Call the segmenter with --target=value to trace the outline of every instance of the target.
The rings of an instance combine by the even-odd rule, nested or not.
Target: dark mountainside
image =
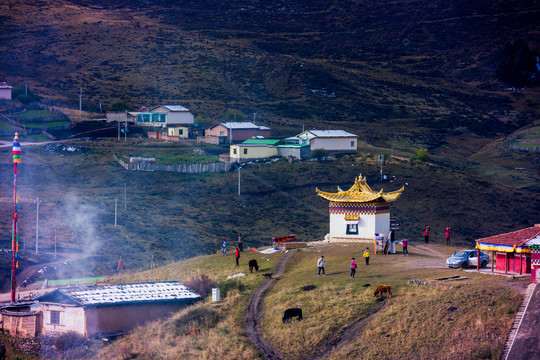
[[[79,87],[83,87],[85,106],[96,109],[99,103],[108,104],[115,98],[123,98],[135,107],[176,101],[191,108],[194,113],[218,120],[229,109],[238,109],[249,115],[256,112],[259,120],[287,134],[296,133],[301,126],[324,128],[343,128],[358,132],[370,142],[388,143],[395,141],[417,142],[433,147],[445,142],[442,137],[470,132],[483,136],[508,133],[533,121],[538,115],[538,90],[524,90],[518,94],[503,90],[508,86],[493,79],[493,71],[501,59],[504,43],[521,36],[539,53],[537,21],[540,5],[533,1],[272,1],[250,2],[198,1],[105,1],[97,5],[90,1],[46,1],[14,2],[2,6],[1,49],[10,55],[3,58],[0,76],[12,82],[27,80],[43,94],[77,104]]]

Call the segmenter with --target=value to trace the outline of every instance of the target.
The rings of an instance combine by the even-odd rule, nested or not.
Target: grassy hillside
[[[0,77],[21,85],[26,79],[39,94],[77,106],[79,90],[83,88],[84,107],[97,109],[100,102],[106,106],[115,98],[122,98],[136,107],[177,101],[198,114],[218,119],[229,109],[237,109],[276,129],[278,134],[293,134],[302,127],[342,128],[359,133],[369,141],[390,144],[402,141],[435,147],[445,143],[448,137],[472,133],[489,137],[510,132],[538,118],[538,88],[507,91],[508,86],[493,79],[493,70],[501,59],[504,42],[521,37],[538,53],[538,32],[535,26],[540,8],[535,2],[493,1],[412,1],[396,2],[350,1],[266,1],[246,4],[230,1],[128,1],[95,3],[84,0],[38,1],[20,2],[9,0],[0,5],[4,26],[0,32],[0,49],[10,54],[1,61]]]
[[[446,247],[435,245],[413,245],[408,258],[400,255],[373,256],[369,268],[360,261],[356,279],[349,279],[348,264],[352,255],[359,259],[363,247],[358,245],[326,245],[295,252],[288,262],[285,272],[268,292],[262,327],[264,335],[286,359],[310,359],[330,348],[344,333],[347,328],[361,321],[362,325],[346,345],[340,346],[324,358],[339,359],[360,357],[366,359],[388,358],[497,359],[500,355],[509,329],[521,300],[520,294],[528,281],[445,269],[444,262]],[[161,357],[168,360],[179,357],[210,359],[226,355],[241,359],[253,359],[261,357],[245,337],[244,317],[247,301],[251,292],[261,281],[262,277],[253,273],[235,280],[225,280],[226,276],[246,271],[247,259],[254,258],[266,265],[263,270],[272,269],[280,255],[245,254],[239,269],[235,267],[233,258],[214,255],[197,258],[153,270],[159,280],[179,279],[185,281],[194,274],[205,273],[220,283],[221,290],[228,289],[221,307],[206,302],[182,311],[167,319],[149,324],[101,350],[97,358],[106,359]],[[283,324],[281,318],[284,308],[302,307],[305,320]],[[371,295],[377,284],[390,284],[394,291],[391,299],[380,301]],[[316,277],[316,260],[323,253],[327,259],[327,277]],[[114,278],[114,282],[146,281],[147,273],[127,274]],[[465,280],[442,282],[434,278],[458,274],[464,276]],[[184,332],[195,327],[202,328],[199,336],[185,336]],[[410,279],[421,281],[422,285],[408,285]]]

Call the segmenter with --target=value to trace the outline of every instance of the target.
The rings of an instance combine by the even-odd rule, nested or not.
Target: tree
[[[199,115],[195,117],[194,121],[195,123],[204,124],[208,125],[213,123],[213,121],[211,118],[202,116],[203,115]]]
[[[525,40],[518,38],[512,42],[508,42],[504,45],[503,52],[503,58],[499,63],[495,71],[495,77],[500,80],[515,85],[523,85],[530,81],[530,76],[528,73],[536,72],[535,54],[530,51],[528,44]]]
[[[114,99],[108,107],[107,110],[110,111],[129,111],[131,107],[128,103],[123,100],[119,99]]]
[[[311,152],[311,156],[316,159],[320,162],[321,161],[329,156],[329,152],[327,150],[323,149],[316,149]]]
[[[20,102],[26,105],[27,104],[34,102],[39,102],[41,99],[41,97],[33,92],[33,91],[22,86],[15,86],[12,91],[12,96],[13,100]]]
[[[230,122],[234,121],[241,122],[245,120],[245,115],[238,111],[234,110],[228,110],[226,114],[223,116],[222,121],[225,122]]]
[[[429,154],[427,150],[425,149],[418,149],[415,153],[415,157],[417,160],[424,161],[428,161],[429,159]]]

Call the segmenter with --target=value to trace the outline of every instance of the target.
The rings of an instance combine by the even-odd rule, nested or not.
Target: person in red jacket
[[[236,265],[234,266],[239,266],[240,251],[238,247],[236,247],[235,252],[235,257]]]
[[[447,247],[449,244],[450,246],[450,240],[451,226],[450,228],[449,226],[444,229],[445,233],[445,238]]]
[[[408,257],[408,242],[406,238],[403,238],[402,241],[402,247],[403,255],[404,257],[406,253]]]
[[[427,225],[425,225],[424,230],[425,243],[429,243],[429,237],[430,227]]]

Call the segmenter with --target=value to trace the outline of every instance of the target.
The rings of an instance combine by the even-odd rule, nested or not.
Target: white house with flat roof
[[[0,100],[12,100],[12,91],[13,87],[6,82],[0,82]]]
[[[286,139],[285,143],[294,144],[292,143],[301,144],[310,144],[310,150],[313,151],[318,149],[322,149],[334,153],[357,153],[357,141],[358,135],[353,134],[342,130],[309,130],[301,133],[295,137]],[[299,140],[295,140],[296,137]]]

